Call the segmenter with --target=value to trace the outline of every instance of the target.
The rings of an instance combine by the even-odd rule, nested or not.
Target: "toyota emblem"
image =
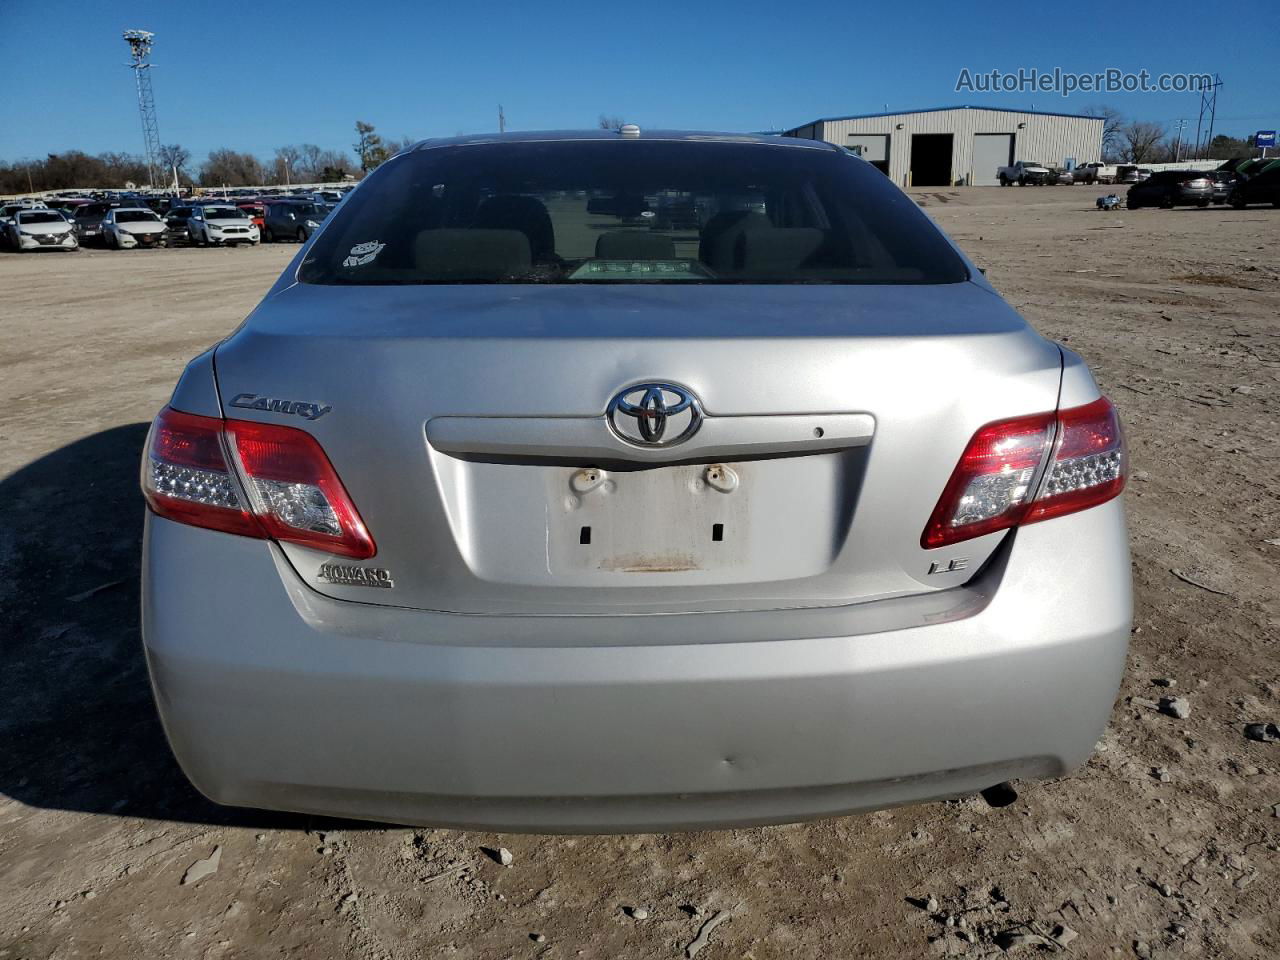
[[[655,447],[667,447],[679,444],[694,434],[702,422],[702,413],[696,398],[687,388],[668,383],[655,382],[638,384],[622,390],[610,401],[607,412],[608,423],[615,434],[624,441],[638,446]]]

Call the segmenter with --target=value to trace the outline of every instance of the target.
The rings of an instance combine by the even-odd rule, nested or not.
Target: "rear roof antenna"
[[[639,126],[635,124],[623,124],[619,130],[620,135],[625,138],[638,138],[641,132]]]

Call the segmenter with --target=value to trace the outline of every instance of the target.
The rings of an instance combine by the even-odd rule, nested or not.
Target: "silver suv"
[[[221,803],[440,825],[531,830],[649,830],[797,820],[979,791],[1007,779],[1060,776],[1085,760],[1108,717],[1122,672],[1132,610],[1124,512],[1125,450],[1117,415],[1078,356],[1035,333],[907,196],[864,161],[827,144],[782,138],[625,131],[429,140],[387,162],[365,180],[305,246],[240,329],[191,363],[152,429],[145,456],[144,638],[158,705],[177,758],[198,789]]]

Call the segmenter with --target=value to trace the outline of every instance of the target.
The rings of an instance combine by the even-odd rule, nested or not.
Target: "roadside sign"
[[[1258,130],[1255,135],[1255,146],[1261,148],[1276,146],[1276,130]]]

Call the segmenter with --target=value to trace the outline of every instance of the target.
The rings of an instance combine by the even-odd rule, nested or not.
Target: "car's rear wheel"
[[[274,242],[274,235],[269,227],[264,227],[262,234],[262,243],[269,243]]]
[[[1003,173],[999,175],[999,183],[1002,187],[1006,187],[1010,185],[1009,180]]]
[[[1172,209],[1174,205],[1173,199],[1166,195],[1161,198],[1159,205],[1162,209]]]
[[[296,238],[299,243],[305,243],[309,237],[305,228],[299,228],[297,232]]]

